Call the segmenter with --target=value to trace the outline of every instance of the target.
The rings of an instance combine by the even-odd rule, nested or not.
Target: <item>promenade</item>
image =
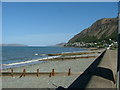
[[[108,50],[106,51],[101,55],[86,69],[84,73],[79,76],[68,88],[68,89],[73,88],[116,88],[116,82],[117,84],[116,80],[117,76],[116,78],[117,66],[117,50]]]
[[[96,70],[97,74],[97,75],[92,76],[92,77],[87,86],[87,88],[116,88],[116,81],[117,67],[117,51],[113,50],[107,50],[101,61],[98,66],[99,69],[98,70],[97,72]]]

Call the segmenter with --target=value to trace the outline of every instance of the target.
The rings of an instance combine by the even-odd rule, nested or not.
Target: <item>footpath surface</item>
[[[116,79],[117,65],[117,49],[116,51],[114,50],[107,50],[101,61],[98,66],[99,70],[97,73],[97,75],[94,75],[91,79],[87,86],[87,88],[116,88]]]
[[[117,50],[106,50],[86,69],[83,74],[81,74],[68,88],[68,89],[73,88],[111,88],[115,89],[116,87],[116,80],[117,64]]]

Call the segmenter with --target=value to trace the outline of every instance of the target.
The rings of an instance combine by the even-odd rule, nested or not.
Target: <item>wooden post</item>
[[[75,55],[74,57],[71,58],[75,59]]]
[[[69,67],[68,76],[72,75],[71,74],[71,69]]]
[[[39,75],[39,69],[37,69],[37,78]]]
[[[11,75],[13,78],[13,69],[11,69]]]
[[[51,73],[50,72],[49,77],[51,77]]]
[[[86,57],[89,58],[89,56]]]
[[[25,78],[26,69],[23,69],[23,73],[21,74],[19,78],[21,78],[23,75]]]
[[[55,74],[55,72],[53,68],[52,70],[52,76],[56,75]]]
[[[26,70],[26,69],[23,69],[23,75],[25,78]]]

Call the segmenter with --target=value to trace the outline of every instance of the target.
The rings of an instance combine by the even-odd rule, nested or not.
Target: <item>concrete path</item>
[[[88,85],[87,84],[87,88],[116,88],[116,79],[117,65],[117,51],[113,50],[107,50],[101,61],[98,66],[99,70],[98,74],[99,72],[98,76],[94,75],[91,79]]]
[[[117,59],[117,50],[108,50],[104,52],[86,69],[84,73],[77,78],[68,88],[68,89],[73,88],[85,88],[83,89],[88,88],[116,88],[116,75]]]

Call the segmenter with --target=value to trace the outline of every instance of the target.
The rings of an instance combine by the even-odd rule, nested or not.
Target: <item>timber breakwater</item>
[[[70,60],[80,59],[93,58],[93,59],[99,56],[99,55],[102,51],[103,50],[99,51],[88,51],[74,52],[60,53],[54,54],[56,53],[52,54],[46,54],[46,57],[43,58],[30,60],[18,62],[13,63],[3,64],[1,65],[3,66],[2,69],[13,68],[14,67],[18,67],[28,65],[40,63],[53,60],[53,61],[58,60],[68,60],[72,59]],[[37,54],[39,58],[39,56],[42,54]]]

